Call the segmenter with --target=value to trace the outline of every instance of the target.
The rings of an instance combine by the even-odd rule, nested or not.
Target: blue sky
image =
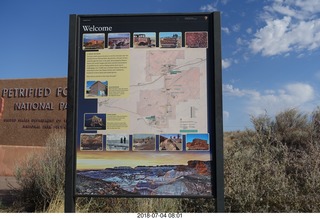
[[[116,14],[139,13],[170,13],[216,11],[221,11],[222,38],[224,131],[251,128],[250,116],[256,116],[262,113],[266,113],[271,116],[286,109],[296,108],[303,112],[312,112],[320,103],[320,61],[320,0],[176,0],[41,0],[2,0],[0,10],[0,27],[2,28],[0,36],[1,47],[0,58],[0,79],[17,78],[61,77],[67,77],[68,53],[68,36],[69,14]]]

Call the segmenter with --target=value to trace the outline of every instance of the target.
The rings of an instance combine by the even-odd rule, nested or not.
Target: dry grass
[[[38,153],[31,156],[17,168],[15,174],[19,187],[16,191],[17,196],[17,200],[15,203],[15,207],[17,211],[37,212],[41,212],[47,209],[50,204],[64,189],[65,153],[65,143],[66,141],[64,132],[53,132],[46,141],[45,148],[46,146],[44,153]]]
[[[155,199],[155,198],[151,199],[141,198],[79,198],[76,203],[76,211],[84,213],[88,212],[121,213],[146,212],[181,212],[180,205],[181,207],[181,201],[178,199],[163,199],[159,198]]]

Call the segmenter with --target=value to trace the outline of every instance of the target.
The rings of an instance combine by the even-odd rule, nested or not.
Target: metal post
[[[215,172],[215,186],[216,208],[216,212],[224,212],[224,169],[223,146],[223,113],[222,108],[223,110],[222,103],[222,79],[221,46],[221,33],[220,12],[213,12],[213,26],[214,26],[213,30],[214,46],[213,45],[214,53],[214,85],[215,83],[214,90],[214,96],[215,100],[214,109],[215,114],[214,117],[214,121],[215,141],[215,145],[214,158],[216,171]]]
[[[65,178],[65,212],[70,213],[75,212],[75,207],[74,184],[74,170],[75,166],[74,162],[75,150],[74,146],[75,126],[74,122],[76,121],[74,109],[76,105],[76,101],[74,97],[75,91],[74,80],[76,80],[75,75],[77,68],[76,62],[77,38],[77,15],[70,15],[69,28],[69,43],[68,66],[68,95],[67,102],[68,106],[67,111],[67,139],[66,143]]]

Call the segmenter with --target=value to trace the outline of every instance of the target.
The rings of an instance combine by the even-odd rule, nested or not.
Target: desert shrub
[[[310,145],[310,133],[311,129],[310,122],[307,114],[300,113],[297,109],[291,109],[280,113],[275,117],[275,121],[274,128],[278,139],[292,151],[297,150],[307,150]]]
[[[65,143],[66,141],[64,132],[53,132],[48,138],[45,144],[45,148],[43,152],[31,154],[23,163],[16,168],[15,176],[20,187],[15,191],[17,198],[15,202],[15,207],[21,211],[42,211],[48,208],[50,202],[63,194],[64,187],[65,157]]]
[[[286,153],[285,147],[274,148],[270,141],[266,144],[262,140],[268,138],[266,137],[248,130],[248,131],[239,134],[239,139],[235,143],[234,147],[229,148],[225,155],[225,185],[226,211],[235,212],[263,212],[285,210],[280,208],[286,200],[290,200],[285,197],[288,188],[288,182],[285,177],[285,167],[279,158],[285,159]]]
[[[319,146],[320,144],[320,107],[316,107],[318,108],[312,113],[311,119],[312,133],[312,140],[314,143],[315,144]]]
[[[186,199],[181,199],[181,210],[183,210],[179,212],[194,213],[210,213],[215,212],[215,200],[211,198],[184,198]]]
[[[234,133],[232,145],[227,145],[225,152],[225,184],[226,210],[232,212],[320,212],[320,195],[319,191],[320,181],[320,168],[318,159],[320,154],[319,141],[319,137],[318,133],[320,113],[319,108],[313,112],[311,117],[305,114],[300,113],[296,110],[288,110],[280,113],[273,119],[267,115],[263,115],[256,117],[252,117],[252,122],[255,130],[248,130],[241,132]]]

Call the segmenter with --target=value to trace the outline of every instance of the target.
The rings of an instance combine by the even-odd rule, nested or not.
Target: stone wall
[[[35,79],[24,79],[0,80],[0,175],[12,175],[17,164],[31,153],[42,151],[49,134],[57,130],[66,130],[67,94],[67,78],[39,78]]]

